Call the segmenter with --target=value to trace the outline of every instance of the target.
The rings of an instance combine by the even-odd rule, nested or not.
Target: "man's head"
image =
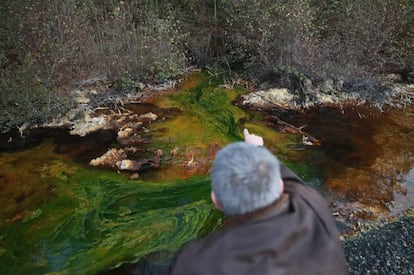
[[[269,205],[279,198],[283,190],[283,184],[280,173],[280,164],[277,158],[269,151],[265,147],[257,146],[243,142],[238,142],[228,145],[219,151],[213,164],[212,173],[212,190],[219,205],[225,214],[231,216],[249,213]]]

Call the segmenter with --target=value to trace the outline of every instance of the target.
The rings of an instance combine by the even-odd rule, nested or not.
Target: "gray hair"
[[[280,162],[271,152],[264,147],[252,145],[245,142],[238,142],[228,145],[219,151],[213,164],[211,176],[212,185],[212,189],[224,213],[230,216],[249,213],[269,205],[279,198],[283,188],[280,172]]]

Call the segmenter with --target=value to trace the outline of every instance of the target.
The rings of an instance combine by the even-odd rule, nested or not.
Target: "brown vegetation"
[[[412,0],[371,0],[323,1],[301,0],[290,1],[200,0],[151,1],[145,0],[109,1],[87,0],[66,0],[24,1],[2,1],[0,5],[0,78],[0,129],[4,131],[15,126],[47,120],[71,106],[71,90],[89,79],[105,79],[103,85],[112,86],[114,92],[132,92],[136,90],[139,82],[160,82],[176,77],[191,65],[199,67],[214,67],[220,76],[237,73],[258,82],[273,82],[289,88],[300,89],[308,78],[314,83],[327,77],[347,81],[398,71],[407,79],[412,78],[414,54],[414,4]]]

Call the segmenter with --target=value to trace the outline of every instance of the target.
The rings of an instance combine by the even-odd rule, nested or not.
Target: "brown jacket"
[[[262,275],[273,274],[300,274],[335,275],[348,274],[343,249],[339,241],[339,236],[333,217],[326,201],[318,192],[307,186],[289,169],[282,165],[282,175],[285,185],[285,191],[282,197],[272,205],[253,213],[229,218],[225,221],[224,228],[211,234],[205,238],[192,242],[181,251],[176,260],[172,270],[172,275],[182,275],[189,274],[193,275],[204,274],[214,275],[227,274],[231,275],[254,274]]]

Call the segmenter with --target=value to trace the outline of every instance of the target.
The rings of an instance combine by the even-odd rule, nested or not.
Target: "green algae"
[[[246,91],[242,89],[229,89],[219,86],[217,80],[204,73],[201,72],[192,74],[180,88],[175,92],[169,93],[159,98],[155,103],[162,108],[177,108],[181,110],[180,114],[169,120],[155,123],[150,127],[154,131],[156,140],[151,145],[159,145],[162,147],[170,143],[170,147],[175,146],[201,146],[215,142],[221,145],[225,145],[231,142],[243,140],[243,129],[247,127],[253,132],[264,137],[266,142],[284,151],[286,150],[285,144],[287,138],[293,138],[288,135],[283,135],[268,127],[263,122],[263,116],[258,113],[248,113],[234,104],[235,98]]]
[[[63,274],[82,273],[92,274],[118,265],[124,262],[132,262],[150,253],[164,250],[173,253],[184,243],[197,237],[201,229],[215,222],[214,210],[209,200],[209,179],[205,177],[195,177],[190,180],[165,183],[153,183],[127,180],[123,175],[86,168],[63,159],[52,159],[42,165],[45,177],[38,177],[38,184],[42,185],[45,178],[55,181],[55,195],[41,205],[27,206],[25,218],[15,221],[3,216],[1,220],[9,220],[0,227],[0,274],[41,274],[51,272],[58,272]],[[25,153],[29,155],[35,151],[45,149],[44,145]],[[8,163],[7,156],[0,155],[3,163]]]
[[[135,262],[147,256],[162,251],[166,262],[186,242],[209,234],[220,225],[222,214],[213,208],[209,198],[210,186],[208,172],[216,150],[228,143],[242,139],[242,129],[247,128],[253,133],[263,136],[265,145],[289,167],[307,182],[318,189],[322,189],[333,180],[338,180],[341,188],[347,188],[357,194],[355,185],[371,186],[355,179],[355,171],[333,169],[331,174],[323,175],[329,157],[318,148],[298,148],[300,136],[280,133],[266,126],[263,114],[251,109],[248,113],[231,103],[243,90],[231,90],[220,87],[216,80],[203,73],[196,73],[189,76],[178,90],[162,96],[155,103],[161,108],[175,108],[180,111],[162,121],[150,123],[151,141],[150,148],[161,148],[165,155],[177,146],[183,154],[177,159],[162,163],[160,167],[142,175],[140,181],[131,181],[125,175],[84,166],[73,161],[68,155],[56,153],[55,146],[50,139],[36,147],[11,153],[0,153],[0,274],[92,274],[115,267],[128,262]],[[412,168],[412,117],[399,113],[391,123],[381,125],[385,128],[374,137],[388,159],[399,157],[404,174]],[[367,181],[373,182],[372,171],[361,171]],[[202,168],[182,165],[191,162],[200,164]],[[396,124],[402,124],[404,132],[394,128]],[[393,144],[398,150],[390,149],[388,144]],[[390,170],[400,172],[390,164]],[[378,169],[385,169],[384,165],[378,165]],[[406,116],[407,121],[399,119]],[[348,181],[354,184],[343,184]]]
[[[288,149],[286,145],[293,135],[283,135],[266,126],[263,121],[263,115],[258,113],[248,113],[234,104],[234,100],[242,93],[247,91],[240,89],[229,89],[219,86],[218,80],[201,71],[190,75],[177,91],[166,94],[157,99],[155,104],[162,108],[174,108],[179,109],[180,113],[173,117],[151,124],[152,141],[149,147],[154,148],[160,148],[167,154],[177,148],[183,156],[178,162],[185,163],[189,161],[194,163],[197,168],[173,165],[165,165],[157,171],[142,176],[146,179],[166,181],[190,177],[194,175],[207,175],[216,151],[228,143],[243,140],[243,129],[248,128],[253,133],[261,135],[265,138],[265,144],[273,152],[284,155]]]
[[[160,168],[143,175],[140,181],[129,180],[125,175],[96,169],[73,162],[67,155],[57,154],[52,141],[46,141],[34,148],[12,153],[0,153],[0,196],[3,204],[0,210],[0,274],[40,274],[49,273],[70,274],[75,273],[92,274],[115,267],[127,262],[135,262],[149,254],[167,250],[170,256],[188,241],[209,234],[219,225],[222,214],[215,210],[210,201],[209,167],[217,150],[229,142],[242,140],[242,131],[245,126],[253,132],[265,137],[265,145],[283,158],[288,149],[285,145],[293,136],[279,134],[264,125],[260,114],[249,114],[231,103],[243,90],[231,90],[220,87],[218,82],[202,72],[191,75],[179,90],[160,97],[156,103],[161,108],[178,108],[180,113],[171,118],[151,124],[151,148],[161,148],[165,153],[178,146],[183,153],[180,160],[162,164]],[[202,169],[192,167],[182,165],[191,161],[200,163]]]
[[[177,107],[183,112],[172,119],[152,126],[152,130],[156,132],[162,129],[166,130],[159,137],[158,141],[163,144],[167,144],[172,140],[175,146],[183,146],[209,144],[215,142],[221,144],[242,139],[242,135],[240,121],[247,119],[248,115],[241,109],[231,103],[240,92],[219,87],[218,84],[204,73],[196,73],[188,77],[190,79],[176,92],[171,93],[159,99],[156,104],[163,108]]]

